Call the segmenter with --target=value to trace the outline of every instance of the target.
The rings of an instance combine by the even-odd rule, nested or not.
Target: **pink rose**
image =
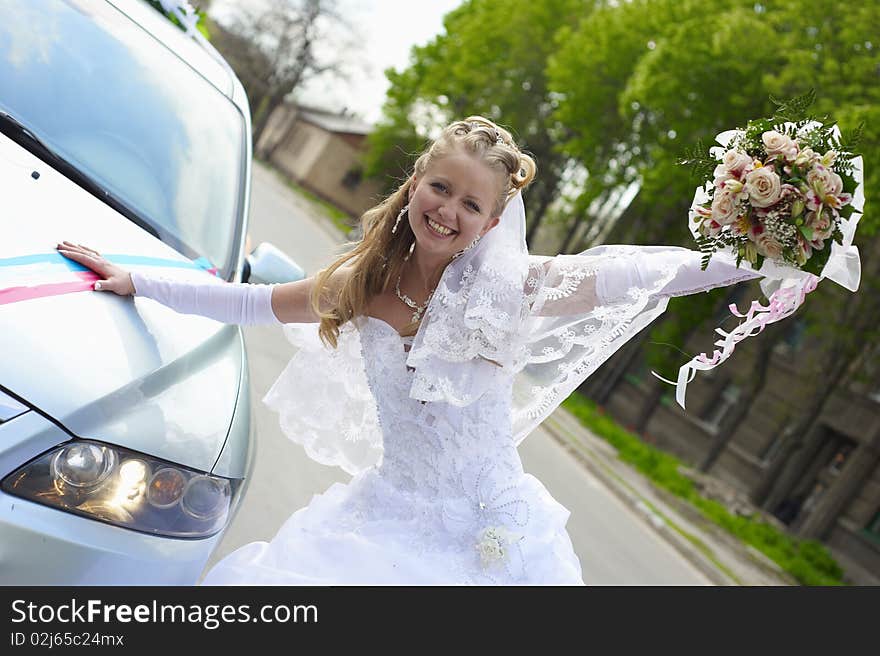
[[[746,190],[752,204],[757,207],[768,207],[774,204],[779,200],[781,193],[781,181],[778,175],[772,167],[768,166],[762,166],[751,171],[746,177]]]
[[[738,198],[735,194],[719,191],[715,193],[712,204],[712,218],[718,223],[722,225],[728,225],[734,221],[740,213],[741,205]]]
[[[770,158],[779,156],[788,161],[794,161],[798,154],[798,146],[789,136],[775,131],[765,131],[762,135],[762,139],[767,153]]]
[[[758,253],[773,260],[778,260],[782,258],[783,248],[782,244],[778,241],[760,225],[751,227],[749,236],[754,242]]]
[[[724,155],[722,161],[723,165],[731,175],[739,179],[752,164],[752,158],[747,154],[738,150],[729,150]]]
[[[783,248],[779,242],[765,231],[765,232],[760,235],[755,243],[757,251],[766,257],[774,260],[778,260],[782,258]]]

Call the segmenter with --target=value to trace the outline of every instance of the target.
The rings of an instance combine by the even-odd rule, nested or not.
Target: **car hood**
[[[222,449],[233,417],[242,369],[243,343],[239,329],[199,316],[178,314],[151,299],[119,296],[109,292],[84,291],[57,294],[0,304],[0,334],[2,338],[0,384],[77,436],[105,441],[210,472]],[[87,245],[105,254],[127,254],[187,262],[187,259],[0,134],[0,285],[0,289],[72,279],[64,264],[41,261],[23,265],[22,256],[54,254],[56,244],[64,240]],[[205,271],[168,269],[171,275],[206,277]]]

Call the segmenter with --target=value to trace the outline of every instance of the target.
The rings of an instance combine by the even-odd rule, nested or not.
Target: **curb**
[[[642,517],[648,526],[686,559],[716,586],[738,586],[743,584],[723,571],[705,554],[681,533],[685,532],[646,499],[639,494],[601,462],[602,458],[591,449],[582,443],[552,415],[541,424],[553,438],[579,461],[624,503]]]

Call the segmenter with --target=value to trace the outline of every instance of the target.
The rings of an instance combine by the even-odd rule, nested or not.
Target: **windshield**
[[[153,226],[164,241],[190,258],[207,257],[228,279],[236,253],[232,250],[241,229],[239,217],[243,210],[245,162],[244,119],[233,103],[181,60],[117,10],[105,3],[80,0],[0,0],[0,108],[15,117],[62,157],[87,174]]]

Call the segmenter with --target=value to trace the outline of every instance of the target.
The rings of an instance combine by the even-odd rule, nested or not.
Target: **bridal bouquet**
[[[700,250],[705,254],[702,265],[705,270],[713,253],[724,248],[736,255],[738,265],[745,259],[757,272],[768,259],[779,265],[787,265],[819,276],[831,254],[830,241],[843,245],[842,221],[858,211],[852,202],[858,186],[853,160],[858,156],[851,151],[862,131],[857,129],[849,145],[842,143],[839,128],[833,123],[824,124],[811,119],[784,122],[778,119],[783,110],[773,118],[750,120],[745,128],[721,133],[715,138],[722,146],[709,150],[715,159],[696,158],[683,162],[704,166],[714,164],[713,177],[697,190],[691,212],[692,228]],[[802,109],[814,100],[812,92],[779,107],[790,110]]]
[[[689,226],[703,256],[701,264],[705,271],[714,253],[723,253],[740,265],[762,275],[761,288],[768,300],[766,305],[754,300],[742,314],[733,303],[729,309],[734,316],[743,319],[732,331],[715,328],[720,337],[712,354],[701,353],[680,368],[677,381],[665,381],[677,386],[676,401],[684,408],[685,388],[698,371],[711,369],[728,359],[738,343],[794,313],[824,277],[855,293],[858,288],[861,270],[858,248],[852,243],[865,198],[862,186],[862,157],[852,152],[861,135],[861,125],[845,144],[837,125],[827,118],[821,121],[805,117],[806,109],[816,97],[813,91],[787,102],[772,101],[779,106],[773,117],[750,120],[744,128],[719,133],[707,159],[701,142],[679,163],[690,164],[705,183],[696,189],[689,216]]]

